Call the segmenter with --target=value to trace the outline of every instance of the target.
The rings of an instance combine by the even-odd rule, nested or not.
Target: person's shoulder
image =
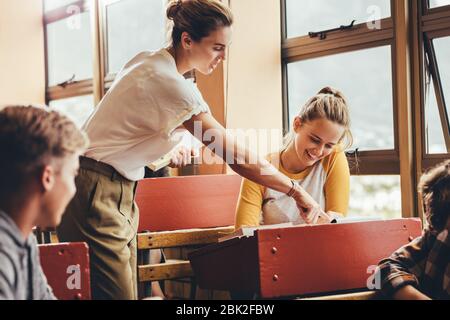
[[[450,241],[449,230],[447,229],[441,230],[437,230],[430,226],[427,226],[424,230],[421,237],[423,241],[427,244],[428,248],[433,246],[437,243],[442,244],[443,242],[447,246]]]
[[[324,159],[331,159],[329,160],[335,159],[342,156],[345,156],[345,151],[341,145],[337,145],[333,148],[332,152]]]
[[[18,239],[16,239],[16,235],[14,233],[11,229],[11,226],[0,225],[0,252],[2,252],[6,254],[10,254],[16,252],[13,248],[17,248],[17,243]]]
[[[2,281],[5,281],[11,285],[15,282],[16,274],[16,267],[14,261],[16,260],[14,256],[16,253],[11,250],[7,248],[6,249],[4,244],[0,244],[0,276],[2,279]]]
[[[160,72],[165,70],[169,70],[173,69],[174,62],[169,53],[164,49],[154,51],[142,51],[138,53],[127,62],[125,64],[119,72],[118,77],[120,78],[121,75],[129,74],[130,70],[135,70],[135,71],[151,69],[151,70]]]
[[[158,71],[165,71],[171,74],[179,75],[176,65],[175,59],[173,57],[165,48],[155,51],[144,51],[139,53],[135,58],[135,62],[142,62],[144,65],[153,67],[151,68]]]
[[[265,158],[268,162],[274,166],[279,170],[281,168],[279,167],[280,161],[280,152],[273,152],[266,155]]]
[[[345,152],[342,147],[338,145],[339,146],[334,147],[332,152],[322,160],[322,164],[325,170],[325,171],[329,171],[337,162],[342,161],[347,162],[347,160]]]
[[[141,62],[154,59],[158,59],[158,58],[162,59],[163,57],[160,50],[157,51],[140,51],[125,64],[125,68],[135,64]]]

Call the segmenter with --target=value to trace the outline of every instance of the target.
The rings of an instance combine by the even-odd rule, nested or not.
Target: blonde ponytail
[[[334,123],[341,125],[346,129],[339,143],[344,150],[350,148],[353,143],[353,137],[350,130],[350,119],[347,101],[344,95],[339,91],[331,87],[326,87],[322,89],[304,105],[298,115],[304,123],[319,119],[326,119]],[[283,150],[286,150],[293,141],[295,137],[295,133],[292,128],[291,130],[285,137],[283,143]]]

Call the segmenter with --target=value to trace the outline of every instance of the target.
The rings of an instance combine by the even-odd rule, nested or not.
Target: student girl
[[[268,160],[284,175],[290,179],[297,181],[301,187],[309,193],[325,212],[330,213],[322,218],[316,216],[312,222],[301,213],[293,199],[270,187],[245,179],[242,185],[239,203],[237,208],[236,227],[278,224],[287,222],[300,223],[326,223],[333,214],[345,215],[348,209],[349,197],[349,166],[343,150],[351,145],[352,139],[350,125],[349,113],[346,100],[342,93],[330,87],[326,87],[308,101],[294,120],[291,131],[285,139],[284,145],[281,151],[268,156]]]
[[[144,167],[172,150],[179,142],[174,133],[175,129],[182,127],[194,134],[194,125],[199,123],[202,131],[215,130],[215,141],[222,141],[223,149],[218,151],[222,156],[234,152],[234,159],[246,159],[245,164],[230,163],[230,167],[237,173],[251,180],[291,197],[308,219],[314,219],[321,211],[320,207],[304,189],[276,170],[264,159],[259,159],[256,164],[250,164],[248,160],[252,157],[249,152],[241,148],[227,135],[226,131],[213,117],[207,104],[194,84],[182,76],[193,70],[209,75],[226,57],[225,53],[231,39],[231,27],[233,20],[230,9],[217,0],[188,0],[184,1],[172,1],[167,7],[167,18],[173,21],[172,42],[170,46],[155,52],[142,52],[129,61],[118,74],[112,86],[84,126],[91,142],[90,147],[80,160],[81,169],[76,182],[78,189],[76,196],[69,206],[58,231],[61,241],[86,241],[90,246],[92,295],[94,299],[135,299],[137,295],[136,284],[136,235],[138,224],[138,209],[134,201],[137,181],[144,177]],[[271,170],[271,175],[261,175],[262,169],[266,173]],[[212,141],[203,141],[207,146]],[[203,190],[192,190],[199,193]]]

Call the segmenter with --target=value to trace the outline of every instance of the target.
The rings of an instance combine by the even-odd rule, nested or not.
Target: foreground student
[[[421,178],[418,189],[423,201],[424,211],[428,224],[422,236],[396,251],[387,259],[380,261],[379,268],[381,279],[382,291],[386,296],[401,300],[407,300],[450,299],[450,164],[449,160],[429,170]]]
[[[52,290],[48,285],[40,264],[36,239],[32,232],[34,226],[45,228],[55,228],[59,223],[66,206],[75,193],[74,179],[77,173],[80,155],[87,146],[87,138],[80,132],[72,121],[54,111],[49,112],[41,108],[16,106],[3,108],[0,112],[0,149],[2,153],[0,160],[1,177],[0,182],[0,299],[29,300],[55,299]]]
[[[284,146],[281,151],[268,156],[268,160],[283,174],[299,183],[320,205],[325,212],[344,215],[347,213],[349,201],[349,182],[350,176],[348,163],[343,150],[351,145],[352,138],[350,130],[350,120],[347,102],[342,93],[330,87],[326,87],[308,101],[294,120],[291,131],[285,139]],[[248,180],[244,178],[241,190],[237,212],[235,227],[267,225],[291,222],[301,224],[307,222],[301,214],[293,199],[280,192]],[[312,223],[328,223],[330,219],[326,216],[322,219],[317,219]]]

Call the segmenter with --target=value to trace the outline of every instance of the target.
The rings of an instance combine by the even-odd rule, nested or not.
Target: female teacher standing
[[[293,197],[307,221],[312,221],[321,211],[320,207],[301,187],[274,168],[264,159],[258,159],[255,164],[250,164],[248,159],[254,159],[250,152],[240,147],[211,114],[207,104],[194,84],[182,76],[186,73],[193,70],[209,75],[225,57],[225,53],[231,39],[232,15],[230,9],[217,0],[187,0],[170,2],[167,9],[167,18],[173,21],[172,45],[155,52],[142,52],[126,64],[118,74],[110,90],[104,97],[84,127],[92,143],[80,161],[80,171],[76,181],[77,193],[67,210],[58,231],[60,241],[86,241],[90,248],[92,295],[94,299],[136,299],[136,235],[138,223],[138,209],[134,201],[137,181],[144,177],[144,167],[172,150],[180,142],[173,130],[182,127],[194,134],[194,124],[201,125],[202,131],[214,130],[216,146],[218,141],[222,142],[223,150],[214,150],[222,155],[234,154],[234,162],[228,164],[235,172],[250,180]],[[246,159],[245,164],[238,164],[237,159]]]

